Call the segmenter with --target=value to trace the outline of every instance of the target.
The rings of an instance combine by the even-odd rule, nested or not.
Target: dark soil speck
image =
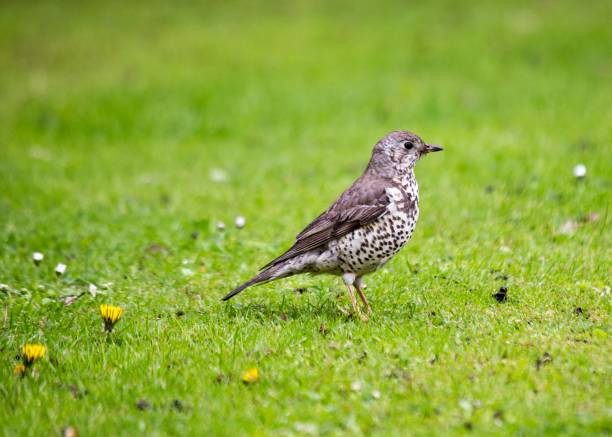
[[[507,299],[507,291],[508,293],[507,287],[503,286],[499,288],[498,292],[496,292],[493,296],[497,301],[498,302],[505,302]]]
[[[319,328],[319,333],[325,336],[329,333],[329,328],[328,330],[327,326],[323,323],[322,322]]]
[[[546,365],[552,362],[552,356],[547,352],[546,351],[543,355],[536,360],[536,368],[538,371],[541,367]]]
[[[573,312],[576,316],[586,315],[582,307],[576,307]]]
[[[140,411],[150,410],[152,406],[151,405],[148,401],[144,399],[141,399],[137,401],[136,406]]]
[[[172,402],[172,408],[178,412],[183,412],[185,409],[185,407],[182,402],[178,399],[174,399]]]

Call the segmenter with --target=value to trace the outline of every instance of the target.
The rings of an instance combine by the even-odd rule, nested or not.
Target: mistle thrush
[[[363,174],[325,211],[296,236],[296,240],[292,247],[283,254],[265,265],[257,275],[225,296],[222,300],[228,300],[250,286],[303,273],[319,274],[324,273],[342,276],[349,295],[354,313],[367,321],[367,315],[361,313],[352,287],[356,288],[367,314],[372,313],[364,292],[363,277],[384,265],[408,242],[414,230],[419,214],[419,193],[414,171],[415,164],[425,154],[442,150],[439,146],[426,144],[418,135],[405,131],[393,131],[374,145],[371,158]]]

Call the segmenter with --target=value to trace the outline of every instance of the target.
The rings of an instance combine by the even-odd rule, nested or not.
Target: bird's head
[[[416,162],[423,156],[429,153],[444,150],[440,146],[428,144],[417,135],[407,131],[395,131],[390,133],[380,140],[374,147],[371,159],[368,168],[378,173],[391,176],[409,171],[413,169]]]

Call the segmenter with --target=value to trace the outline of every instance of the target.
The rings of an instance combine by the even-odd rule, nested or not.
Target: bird
[[[370,159],[362,175],[354,181],[352,185],[341,194],[336,201],[298,234],[293,245],[285,252],[262,267],[258,274],[231,291],[221,299],[227,301],[249,287],[300,274],[330,274],[342,277],[352,306],[352,314],[367,322],[372,310],[364,293],[366,286],[363,278],[383,266],[407,244],[413,234],[419,215],[419,188],[414,172],[415,163],[427,154],[444,150],[440,146],[427,143],[414,133],[403,130],[390,132],[374,145]],[[365,313],[356,302],[355,289],[363,305]]]

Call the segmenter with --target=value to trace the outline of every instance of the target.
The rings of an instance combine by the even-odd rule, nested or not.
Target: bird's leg
[[[360,298],[364,306],[367,315],[371,315],[372,314],[372,310],[364,293],[363,290],[364,290],[368,287],[364,284],[362,277],[357,277],[355,281],[355,286],[358,292]]]
[[[357,313],[360,312],[359,308],[357,305],[356,299],[352,288],[351,286],[347,284],[346,286],[348,291],[349,296],[353,310],[354,315],[355,314],[359,314]]]
[[[352,288],[355,281],[355,274],[351,273],[346,273],[342,276],[345,283],[353,309],[353,313],[359,317],[363,321],[367,321],[368,319],[366,315],[362,314],[356,300],[355,295]]]

